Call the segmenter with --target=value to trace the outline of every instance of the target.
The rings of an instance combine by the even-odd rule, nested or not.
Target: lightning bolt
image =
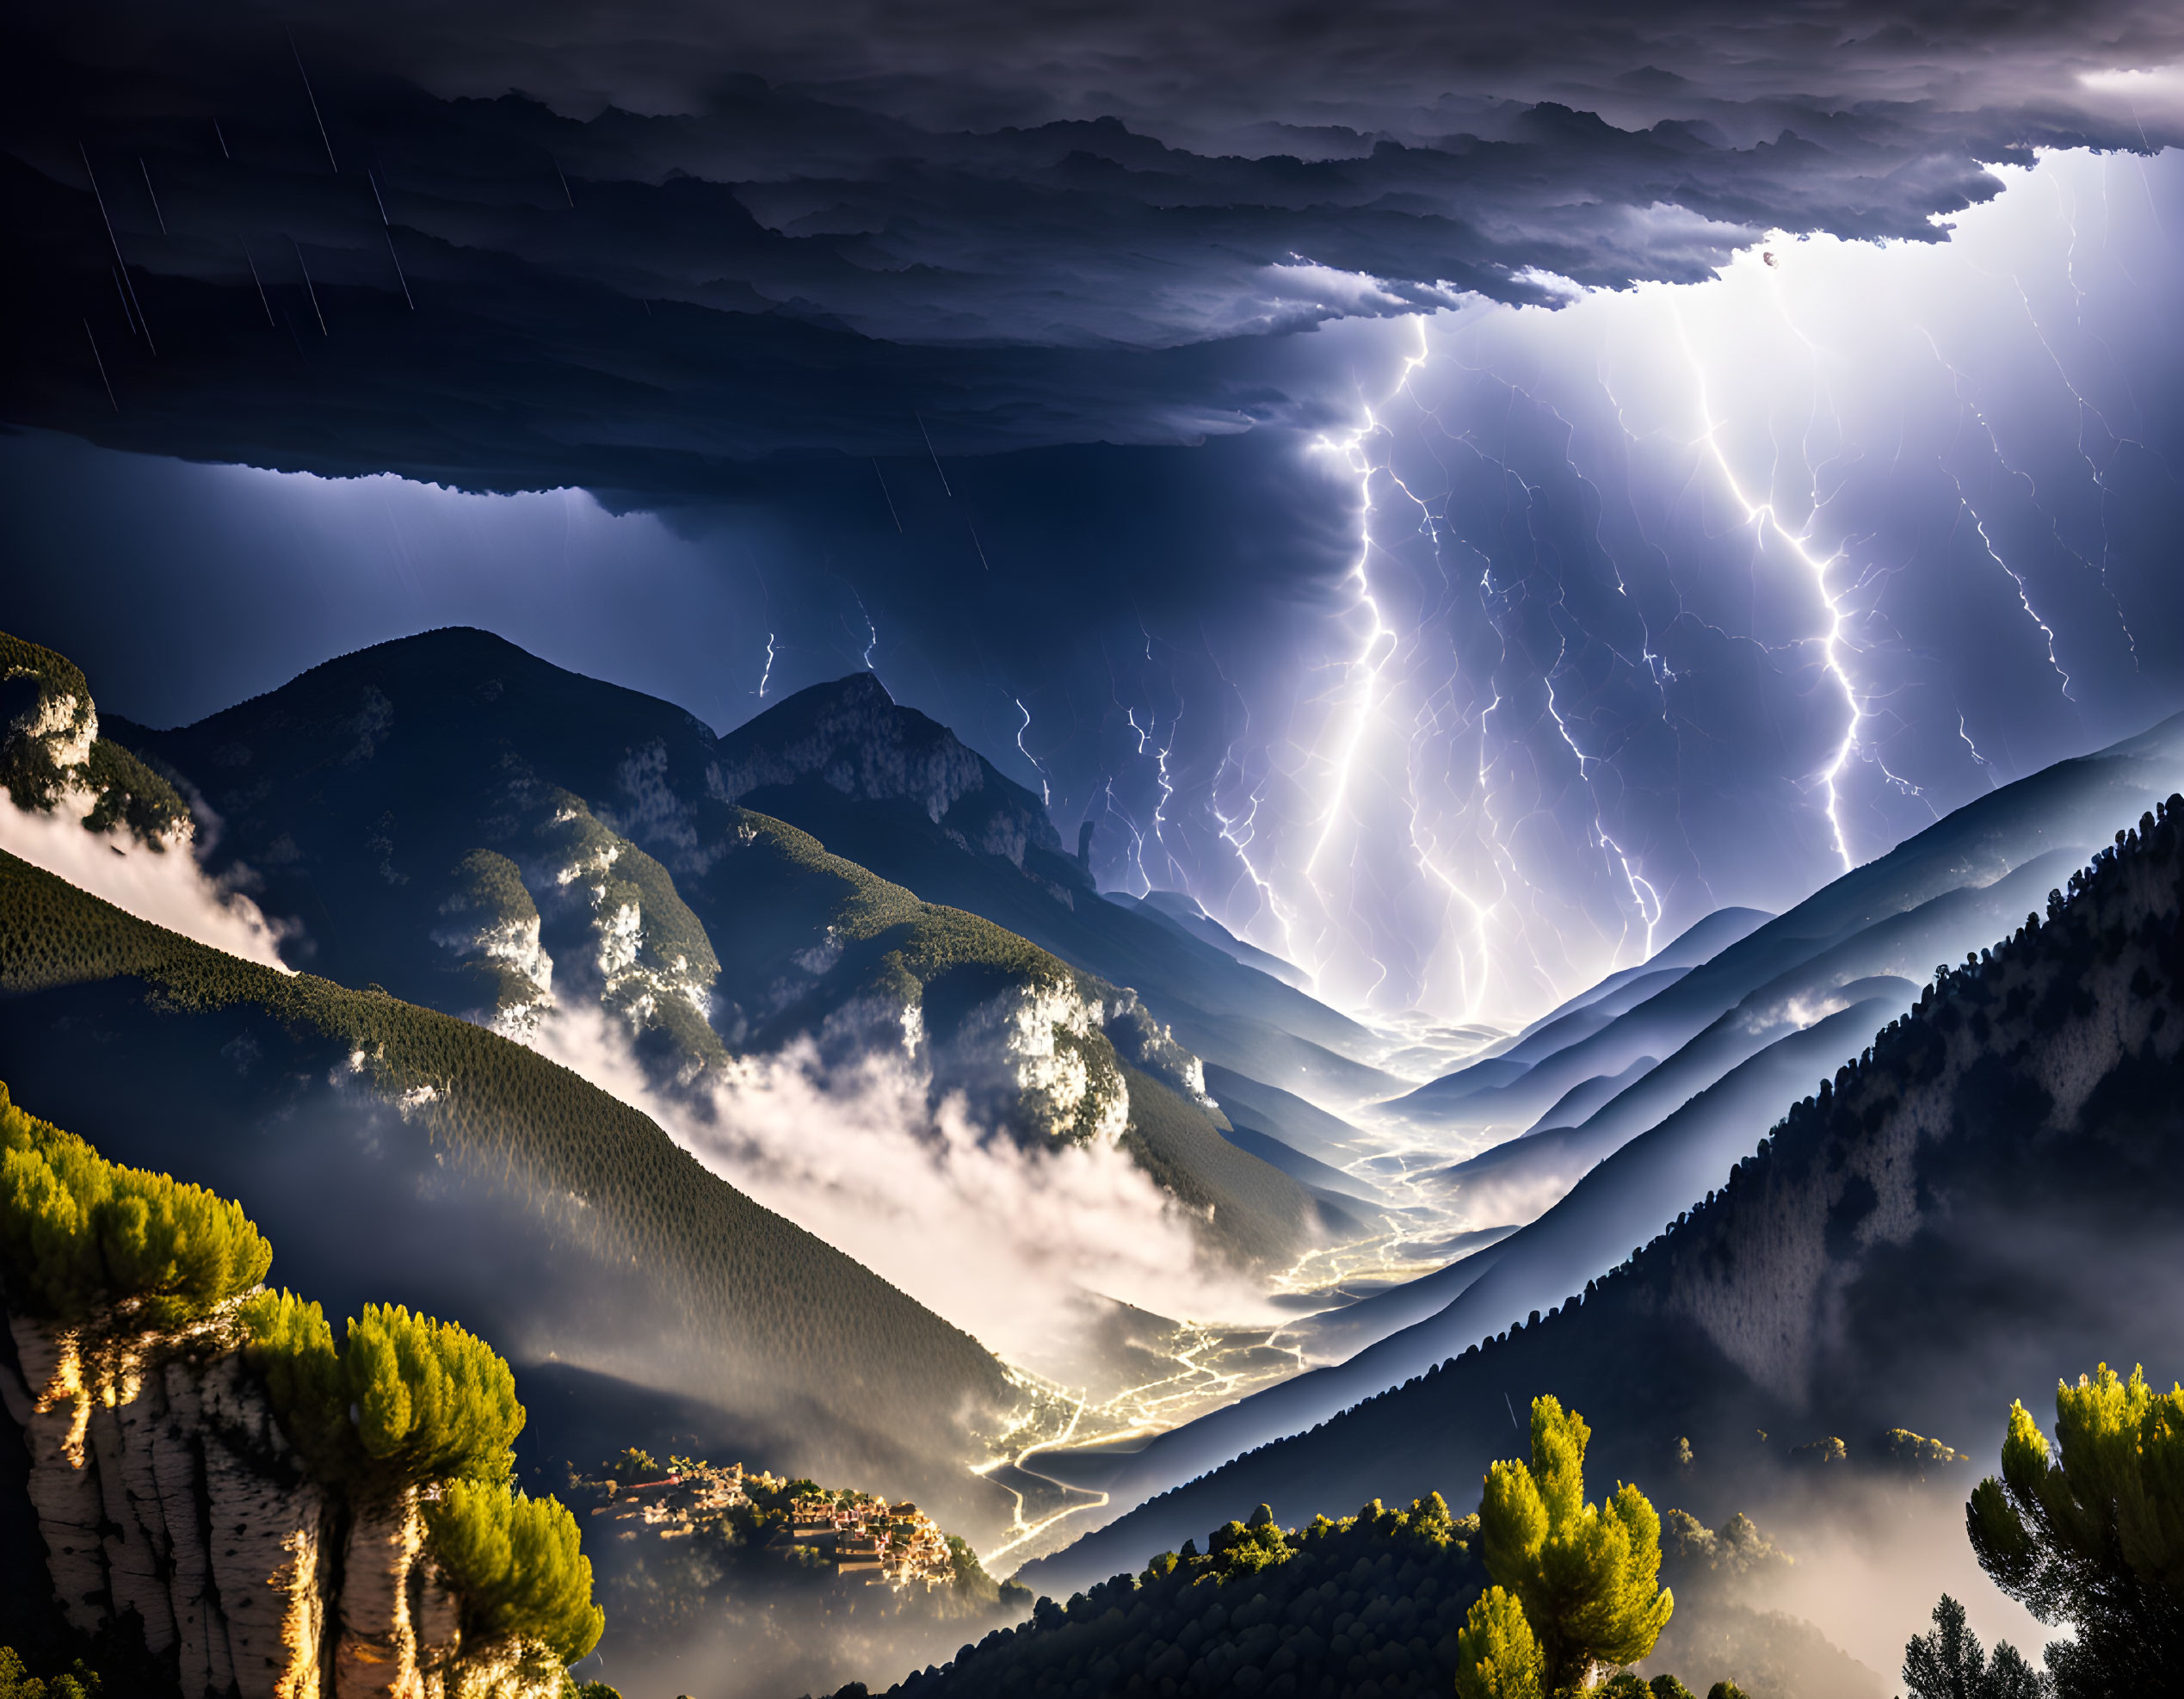
[[[1019,697],[1011,697],[1022,717],[1015,738],[1017,747],[1040,777],[1043,804],[1051,805],[1051,790],[1046,768],[1028,750],[1024,742],[1024,737],[1032,724],[1032,714]]]
[[[1811,521],[1804,531],[1793,532],[1785,525],[1773,503],[1755,503],[1745,494],[1719,441],[1720,423],[1713,415],[1705,372],[1693,349],[1681,305],[1673,312],[1679,340],[1704,428],[1699,442],[1712,460],[1722,483],[1758,539],[1770,531],[1808,571],[1829,618],[1821,639],[1823,668],[1840,690],[1850,716],[1842,738],[1820,778],[1834,849],[1846,873],[1854,867],[1841,816],[1839,781],[1847,764],[1859,753],[1866,714],[1864,702],[1842,662],[1847,615],[1828,581],[1829,571],[1847,558],[1842,548],[1822,559],[1811,549]]]
[[[770,677],[770,672],[775,658],[775,633],[769,632],[767,642],[765,660],[757,692],[759,700],[763,702]]]

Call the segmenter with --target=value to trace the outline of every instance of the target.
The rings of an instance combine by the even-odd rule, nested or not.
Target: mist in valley
[[[813,1043],[799,1040],[774,1054],[735,1060],[723,1075],[680,1090],[655,1084],[620,1024],[594,1004],[576,1004],[545,1019],[529,1041],[540,1052],[651,1117],[725,1180],[848,1254],[1010,1361],[1066,1381],[1083,1371],[1118,1303],[1159,1318],[1275,1327],[1283,1318],[1260,1282],[1201,1249],[1184,1210],[1119,1146],[1027,1150],[1002,1128],[980,1123],[958,1096],[932,1102],[929,1078],[910,1059],[887,1049],[830,1064]]]

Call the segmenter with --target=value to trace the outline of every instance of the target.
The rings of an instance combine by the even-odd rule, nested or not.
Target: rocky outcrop
[[[29,1494],[57,1599],[69,1625],[87,1634],[133,1612],[142,1621],[147,1650],[174,1663],[182,1699],[451,1699],[456,1695],[541,1699],[558,1690],[559,1675],[515,1644],[464,1646],[457,1601],[427,1549],[420,1497],[414,1488],[382,1504],[353,1507],[309,1479],[276,1424],[263,1389],[245,1367],[230,1304],[207,1320],[172,1333],[111,1325],[67,1328],[9,1316],[10,1360],[0,1360],[0,1405],[30,1455]]]
[[[1101,1028],[1102,1005],[1070,978],[1051,984],[1036,981],[1008,988],[975,1007],[931,1053],[936,1087],[959,1090],[1040,1140],[1101,1146],[1118,1142],[1129,1124],[1130,1093]]]
[[[98,714],[82,670],[55,652],[0,633],[0,785],[17,808],[61,812],[99,832],[121,826],[150,848],[163,850],[190,840],[195,823],[174,787],[125,749],[100,736]]]
[[[87,1632],[133,1610],[143,1622],[148,1650],[174,1656],[185,1699],[232,1691],[244,1699],[316,1699],[323,1691],[320,1672],[331,1579],[328,1499],[302,1473],[275,1424],[262,1392],[246,1375],[225,1316],[173,1335],[59,1328],[11,1316],[12,1364],[0,1364],[0,1399],[30,1452],[29,1490],[56,1594],[70,1625]]]

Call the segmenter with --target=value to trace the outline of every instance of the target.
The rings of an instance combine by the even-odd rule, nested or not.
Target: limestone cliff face
[[[230,1307],[180,1332],[136,1331],[123,1325],[64,1329],[12,1314],[7,1320],[12,1360],[0,1360],[0,1406],[30,1455],[29,1492],[56,1596],[69,1624],[87,1633],[133,1611],[142,1620],[148,1650],[174,1659],[183,1699],[455,1699],[460,1694],[544,1699],[558,1689],[508,1646],[465,1647],[453,1599],[425,1549],[422,1512],[414,1491],[386,1505],[353,1511],[307,1478],[276,1424],[264,1392],[245,1368]]]
[[[30,1492],[58,1599],[71,1626],[88,1631],[133,1609],[142,1619],[150,1650],[175,1653],[187,1699],[232,1690],[246,1699],[299,1699],[321,1693],[319,1670],[330,1579],[325,1495],[303,1478],[259,1388],[245,1375],[228,1325],[217,1319],[177,1334],[96,1334],[9,1317],[14,1364],[0,1366],[0,1398],[31,1454]]]

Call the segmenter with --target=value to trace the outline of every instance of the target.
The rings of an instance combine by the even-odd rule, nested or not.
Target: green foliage
[[[1545,1691],[1544,1654],[1517,1597],[1498,1585],[1487,1589],[1471,1606],[1458,1640],[1457,1692],[1463,1699],[1542,1699]]]
[[[589,1681],[578,1684],[571,1678],[564,1690],[568,1699],[623,1699],[620,1691],[603,1681]]]
[[[1554,1397],[1541,1394],[1532,1404],[1532,1461],[1499,1461],[1489,1469],[1480,1512],[1482,1548],[1488,1573],[1520,1601],[1542,1654],[1544,1683],[1549,1693],[1586,1684],[1596,1665],[1632,1664],[1650,1653],[1674,1609],[1673,1593],[1657,1588],[1661,1524],[1649,1501],[1633,1486],[1623,1485],[1613,1498],[1596,1505],[1585,1503],[1582,1468],[1590,1429],[1575,1412],[1565,1412]]]
[[[41,1679],[30,1675],[22,1658],[10,1647],[0,1646],[0,1699],[98,1699],[102,1690],[99,1676],[79,1659],[68,1671]]]
[[[271,1248],[238,1205],[191,1184],[105,1161],[88,1143],[19,1109],[0,1084],[0,1265],[12,1303],[33,1315],[77,1322],[98,1311],[125,1306],[150,1325],[171,1327],[194,1319],[258,1283],[270,1265]]]
[[[345,1370],[321,1307],[284,1289],[255,1293],[242,1309],[246,1361],[265,1384],[278,1422],[312,1473],[321,1480],[336,1482],[349,1476],[358,1467]]]
[[[1926,1635],[1915,1637],[1907,1644],[1902,1676],[1911,1699],[2038,1699],[2048,1690],[2046,1683],[2007,1641],[1997,1645],[1991,1662],[1966,1622],[1963,1606],[1945,1593],[1931,1614],[1935,1628]]]
[[[2058,1386],[2055,1451],[2021,1401],[2013,1406],[2002,1449],[2002,1476],[1983,1480],[1967,1505],[1967,1530],[1983,1569],[2044,1623],[2070,1621],[2077,1629],[2076,1642],[2048,1648],[2058,1693],[2100,1692],[2119,1682],[2153,1681],[2184,1665],[2184,1386],[2157,1394],[2138,1368],[2126,1383],[2104,1363],[2092,1375]]]
[[[621,1484],[658,1479],[661,1467],[649,1452],[632,1446],[608,1461],[604,1466],[607,1476]]]
[[[79,738],[95,727],[95,707],[85,677],[75,664],[52,651],[0,633],[0,684],[22,680],[29,697],[15,726],[0,724],[0,780],[18,807],[52,809],[65,782],[84,787],[97,799],[83,824],[95,832],[122,825],[157,849],[169,832],[189,821],[188,811],[172,785],[131,752],[108,739],[93,738],[85,761],[65,770],[54,760],[54,740]],[[35,722],[46,729],[34,737],[28,728]]]
[[[1452,1519],[1437,1494],[1400,1508],[1370,1503],[1355,1516],[1283,1529],[1265,1510],[1213,1534],[1207,1552],[1162,1553],[1136,1575],[1117,1575],[1061,1604],[1041,1599],[1029,1624],[996,1631],[959,1653],[948,1670],[917,1680],[916,1699],[1031,1699],[1034,1696],[1229,1696],[1262,1691],[1286,1672],[1298,1694],[1358,1691],[1371,1681],[1385,1699],[1446,1699],[1457,1669],[1457,1636],[1481,1580],[1472,1521]]]
[[[425,1511],[430,1547],[460,1597],[465,1635],[486,1640],[518,1637],[543,1643],[565,1665],[587,1656],[596,1645],[604,1628],[604,1614],[592,1601],[592,1566],[581,1554],[577,1523],[567,1509],[553,1498],[534,1499],[497,1481],[458,1479]]]
[[[1791,1566],[1793,1560],[1769,1539],[1742,1512],[1734,1513],[1718,1531],[1709,1529],[1684,1511],[1671,1508],[1663,1521],[1668,1551],[1675,1559],[1681,1582],[1711,1583]]]
[[[474,849],[463,856],[455,868],[456,889],[443,905],[444,912],[477,916],[495,925],[521,925],[539,919],[539,911],[515,862],[508,856],[489,850]]]
[[[86,678],[76,665],[55,652],[0,633],[0,683],[10,687],[1,701],[22,705],[9,724],[0,724],[0,780],[18,807],[51,809],[65,777],[50,746],[56,737],[78,738],[91,729],[96,714]],[[34,724],[46,728],[35,736],[29,730]]]
[[[1745,1692],[1733,1681],[1725,1679],[1714,1683],[1708,1691],[1707,1699],[1746,1699]]]
[[[694,986],[709,993],[721,970],[708,934],[682,899],[669,871],[657,860],[602,824],[582,799],[564,790],[548,791],[549,819],[540,831],[593,900],[596,928],[610,929],[623,911],[634,911],[639,921],[634,959],[612,967],[602,948],[602,1002],[641,1026],[663,1029],[686,1056],[702,1065],[725,1061],[725,1049],[695,1004],[677,987]]]
[[[1645,1686],[1652,1699],[1696,1699],[1688,1688],[1675,1676],[1664,1673],[1655,1676]]]
[[[278,1419],[317,1477],[369,1492],[389,1492],[429,1481],[505,1481],[512,1464],[511,1445],[525,1420],[509,1366],[486,1344],[457,1325],[413,1315],[404,1307],[371,1305],[349,1322],[338,1352],[319,1307],[282,1292],[260,1294],[244,1310],[251,1362],[266,1381]]]

